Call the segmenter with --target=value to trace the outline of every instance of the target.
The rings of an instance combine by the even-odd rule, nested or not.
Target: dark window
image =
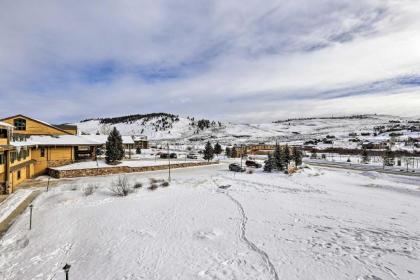
[[[11,163],[15,163],[14,162],[16,159],[16,152],[14,151],[10,153],[11,157]]]
[[[21,178],[21,171],[19,171],[21,170],[17,171],[17,179],[20,180]]]
[[[7,131],[6,129],[0,129],[0,138],[7,138],[7,134],[8,136]]]
[[[14,119],[14,122],[15,130],[19,130],[21,131],[26,130],[26,121],[25,119],[17,118],[19,119]]]
[[[40,151],[40,157],[45,157],[45,148],[41,148]]]
[[[4,164],[5,163],[4,158],[4,154],[0,154],[0,164]]]

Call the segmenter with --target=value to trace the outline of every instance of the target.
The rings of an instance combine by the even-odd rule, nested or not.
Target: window
[[[4,158],[4,154],[0,154],[0,164],[4,164],[5,163]]]
[[[41,148],[40,151],[40,157],[45,157],[45,148]]]
[[[7,138],[8,134],[6,129],[0,129],[0,138]]]
[[[11,163],[14,163],[15,159],[16,161],[16,156],[17,156],[15,151],[14,151],[10,153],[11,157]]]
[[[21,118],[17,118],[19,119],[14,119],[14,122],[15,130],[19,130],[22,131],[26,130],[26,120]]]
[[[20,180],[21,178],[21,171],[19,171],[21,170],[17,171],[17,180]]]

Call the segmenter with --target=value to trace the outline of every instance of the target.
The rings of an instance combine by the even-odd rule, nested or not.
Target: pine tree
[[[222,149],[221,145],[217,142],[214,147],[214,154],[219,155],[222,153]]]
[[[295,163],[295,165],[296,167],[302,165],[302,152],[295,147],[293,149],[293,159]]]
[[[105,158],[107,163],[109,163],[114,164],[120,160],[122,160],[124,156],[124,150],[122,142],[122,138],[118,130],[114,127],[112,131],[110,133],[107,140],[106,145],[106,156]]]
[[[233,158],[237,158],[238,156],[238,152],[236,148],[237,147],[233,147],[231,151],[231,157]]]
[[[267,161],[265,163],[264,168],[264,172],[269,172],[271,173],[273,169],[273,158],[271,154],[269,154],[268,157]]]
[[[370,162],[370,159],[367,149],[363,149],[362,154],[362,162],[366,164]]]
[[[284,156],[282,151],[277,142],[276,144],[274,154],[274,166],[277,170],[282,171],[284,170]]]
[[[228,147],[226,147],[225,152],[226,157],[230,158],[232,155],[232,149]]]
[[[207,142],[203,153],[204,155],[204,159],[209,161],[213,159],[214,155],[214,150],[210,142]]]
[[[286,145],[283,152],[284,159],[284,163],[286,167],[287,168],[290,163],[291,159],[290,149],[288,145],[286,143]]]
[[[395,157],[392,151],[388,148],[382,155],[384,166],[394,166]]]

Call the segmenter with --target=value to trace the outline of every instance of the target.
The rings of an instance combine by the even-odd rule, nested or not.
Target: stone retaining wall
[[[18,215],[19,215],[24,212],[24,211],[27,207],[40,193],[40,191],[34,191],[23,201],[17,206],[7,218],[0,222],[0,238],[2,234],[6,232]]]
[[[120,166],[111,167],[95,168],[82,169],[64,170],[59,170],[51,168],[48,168],[47,172],[51,177],[59,179],[62,178],[87,177],[88,176],[98,176],[116,174],[122,173],[145,172],[150,171],[163,170],[168,169],[168,165],[166,163],[165,165],[151,166],[136,167]],[[191,167],[198,166],[202,166],[214,164],[217,164],[217,162],[189,162],[184,163],[177,163],[171,164],[171,169]]]

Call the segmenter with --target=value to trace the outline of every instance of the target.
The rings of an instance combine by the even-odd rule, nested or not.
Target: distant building
[[[142,135],[135,135],[131,138],[133,138],[135,148],[146,149],[150,148],[149,147],[149,143],[147,137],[148,136]]]

